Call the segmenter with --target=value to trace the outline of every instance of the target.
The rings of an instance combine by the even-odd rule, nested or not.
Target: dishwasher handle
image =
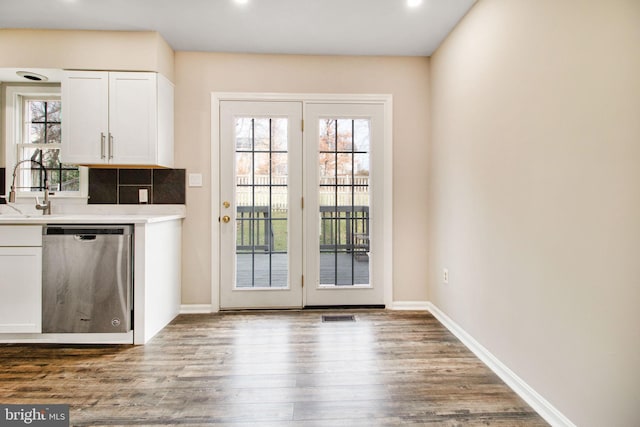
[[[102,235],[133,235],[133,226],[126,224],[120,224],[118,225],[46,225],[43,229],[43,236],[50,236],[54,235],[65,236],[94,236],[94,239],[81,239],[84,240],[95,240],[95,236]]]
[[[92,242],[96,240],[97,238],[98,237],[94,234],[77,234],[73,236],[76,241],[88,242]]]

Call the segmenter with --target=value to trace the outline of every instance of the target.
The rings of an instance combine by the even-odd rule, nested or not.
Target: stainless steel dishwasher
[[[46,333],[93,333],[126,332],[132,329],[132,284],[133,262],[132,241],[133,229],[132,225],[48,225],[43,228],[43,248],[42,331]]]

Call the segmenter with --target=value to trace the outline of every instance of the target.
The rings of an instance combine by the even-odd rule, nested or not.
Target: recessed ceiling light
[[[235,3],[244,5],[245,4],[246,4],[250,1],[248,0],[234,0]]]
[[[407,0],[407,3],[408,7],[414,8],[419,6],[422,4],[423,0]]]
[[[43,75],[27,71],[18,71],[15,73],[19,76],[32,81],[47,81],[48,79],[49,78]]]

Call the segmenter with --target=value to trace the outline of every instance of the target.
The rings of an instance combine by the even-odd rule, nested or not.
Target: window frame
[[[61,85],[14,85],[6,86],[5,101],[5,172],[6,194],[8,194],[13,180],[13,170],[19,158],[18,150],[27,145],[23,142],[24,128],[24,116],[25,100],[32,100],[38,98],[45,100],[58,100],[61,96]],[[49,197],[59,199],[88,199],[88,167],[79,166],[79,191],[56,191]],[[16,199],[31,199],[35,197],[43,197],[44,191],[22,191],[19,187],[16,191]],[[62,143],[54,145],[46,148],[58,148],[62,151]]]

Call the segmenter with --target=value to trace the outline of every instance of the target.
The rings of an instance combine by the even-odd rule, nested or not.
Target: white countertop
[[[27,216],[21,215],[13,215],[9,214],[5,215],[0,214],[0,225],[17,224],[97,224],[121,224],[152,223],[182,219],[184,215],[175,214],[169,215],[147,215],[143,214],[121,215],[87,214],[71,214]]]
[[[184,206],[158,206],[131,207],[123,206],[105,206],[95,207],[87,206],[70,208],[65,212],[63,208],[58,212],[54,211],[51,215],[43,215],[41,211],[35,211],[18,205],[20,212],[12,209],[6,205],[0,205],[0,225],[57,224],[146,224],[183,219],[187,215]]]

